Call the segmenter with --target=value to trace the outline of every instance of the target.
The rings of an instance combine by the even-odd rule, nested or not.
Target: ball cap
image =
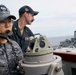
[[[10,15],[10,11],[9,10],[6,6],[2,5],[0,5],[0,21],[1,21],[9,17],[15,20],[17,18],[13,15]]]
[[[34,16],[38,14],[40,12],[36,11],[35,11],[30,7],[26,5],[26,6],[21,7],[19,10],[19,15],[23,14],[25,12],[33,14]]]

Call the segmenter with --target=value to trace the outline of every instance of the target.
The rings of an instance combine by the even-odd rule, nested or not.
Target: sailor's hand
[[[29,46],[26,50],[26,52],[30,52],[30,49]]]

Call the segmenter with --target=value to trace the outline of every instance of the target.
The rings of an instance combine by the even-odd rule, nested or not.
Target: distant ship
[[[65,41],[61,41],[60,43],[60,47],[76,47],[76,31],[74,31],[74,38],[69,39],[71,40],[67,39]]]

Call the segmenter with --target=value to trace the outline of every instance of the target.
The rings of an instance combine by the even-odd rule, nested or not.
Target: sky
[[[4,4],[7,8],[8,7],[11,13],[12,14],[16,16],[18,20],[18,17],[19,19],[18,12],[19,8],[25,5],[27,5],[31,7],[32,7],[33,10],[38,11],[39,11],[39,14],[33,18],[35,18],[35,21],[30,25],[26,25],[33,31],[34,35],[36,33],[41,33],[39,34],[44,35],[48,37],[52,37],[67,36],[74,35],[74,31],[76,31],[76,0],[0,0],[0,4]]]

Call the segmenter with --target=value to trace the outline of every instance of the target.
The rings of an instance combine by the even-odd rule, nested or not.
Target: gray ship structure
[[[56,55],[60,56],[62,59],[62,68],[64,72],[64,75],[76,75],[76,31],[74,31],[74,38],[68,39],[65,40],[60,42],[60,44],[57,48],[53,49],[53,53]]]
[[[47,36],[44,36],[40,34],[35,34],[35,37],[30,37],[29,40],[29,44],[28,48],[29,50],[25,53],[24,54],[24,59],[20,61],[19,62],[19,68],[21,68],[24,74],[25,75],[64,75],[64,73],[62,69],[62,60],[60,56],[56,55],[53,54],[53,49],[46,37]]]
[[[75,47],[76,47],[76,31],[74,31],[74,38],[63,40],[65,41],[61,41],[59,47],[72,47],[70,48]]]

